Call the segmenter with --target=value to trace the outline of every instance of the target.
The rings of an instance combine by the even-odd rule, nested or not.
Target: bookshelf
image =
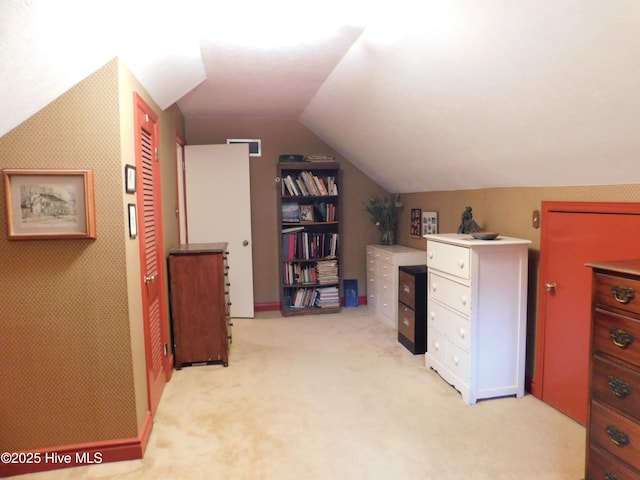
[[[278,198],[280,273],[279,279],[281,312],[285,316],[324,313],[332,313],[340,310],[339,288],[340,284],[340,228],[339,197],[341,185],[339,164],[335,162],[304,162],[278,162],[278,177],[279,181]]]

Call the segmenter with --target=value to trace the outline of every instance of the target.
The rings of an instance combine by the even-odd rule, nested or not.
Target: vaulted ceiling
[[[358,0],[327,0],[319,4],[288,0],[268,2],[238,0],[222,5],[205,0],[162,1],[140,0],[93,2],[78,0],[1,0],[0,5],[0,96],[3,106],[0,121],[0,136],[6,133],[114,57],[119,56],[163,109],[177,103],[185,116],[295,118],[388,190],[399,193],[489,187],[640,183],[640,3],[636,0],[482,0],[395,1],[383,8]]]

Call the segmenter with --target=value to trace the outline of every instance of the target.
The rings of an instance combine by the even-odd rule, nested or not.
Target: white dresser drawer
[[[469,353],[461,349],[449,341],[446,344],[446,354],[445,365],[455,376],[468,385],[470,380],[470,370]]]
[[[441,332],[436,329],[429,328],[427,337],[428,339],[428,344],[427,349],[428,353],[427,357],[432,357],[434,361],[441,365],[445,365],[446,351],[446,337]]]
[[[449,279],[430,271],[429,274],[429,289],[428,293],[431,299],[437,300],[451,308],[466,315],[470,315],[471,309],[471,291],[469,286]]]
[[[470,250],[464,247],[433,241],[427,241],[427,266],[465,279],[469,279],[470,265]]]
[[[367,272],[373,274],[375,274],[376,270],[376,263],[375,259],[371,256],[367,255]]]
[[[467,318],[447,308],[436,302],[428,301],[428,318],[429,326],[437,329],[442,332],[445,332],[447,336],[452,342],[465,351],[469,351],[470,345],[470,322]]]

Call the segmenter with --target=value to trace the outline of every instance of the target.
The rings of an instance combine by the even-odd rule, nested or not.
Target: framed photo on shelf
[[[421,226],[422,218],[421,213],[422,213],[421,209],[416,208],[412,208],[411,211],[410,236],[416,238],[421,238]]]
[[[131,165],[126,164],[125,167],[125,189],[126,193],[136,193],[136,167]]]
[[[296,223],[300,222],[300,211],[299,206],[297,202],[283,202],[281,206],[282,220],[283,223]]]
[[[423,235],[434,234],[438,234],[438,212],[426,212],[426,211],[422,213],[422,227]]]
[[[93,171],[80,169],[4,169],[3,173],[5,189],[8,230],[8,239],[13,240],[46,239],[96,239],[95,209]]]
[[[314,216],[313,205],[300,205],[300,221],[305,222],[313,222],[314,220]]]

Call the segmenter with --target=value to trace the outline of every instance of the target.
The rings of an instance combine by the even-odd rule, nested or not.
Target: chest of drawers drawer
[[[616,276],[601,273],[596,275],[595,288],[594,295],[596,304],[600,304],[640,314],[640,280]]]
[[[596,308],[594,312],[593,343],[593,353],[600,353],[609,355],[623,362],[634,365],[640,365],[640,321],[612,311],[608,311]]]
[[[634,417],[640,420],[640,371],[630,369],[626,367],[596,355],[592,360],[592,398],[605,403],[619,410],[623,413]]]
[[[588,452],[589,462],[586,471],[586,480],[640,480],[640,475],[634,472],[623,463],[600,448],[591,445]]]
[[[633,468],[640,469],[640,425],[607,406],[597,401],[592,401],[591,407],[590,428],[591,441],[623,461]]]
[[[471,310],[471,295],[470,286],[447,278],[430,271],[429,274],[429,297],[442,303],[447,306],[469,316]]]
[[[428,242],[427,249],[427,264],[428,268],[432,268],[465,279],[469,279],[470,273],[470,249],[463,247],[444,243],[434,242]]]

